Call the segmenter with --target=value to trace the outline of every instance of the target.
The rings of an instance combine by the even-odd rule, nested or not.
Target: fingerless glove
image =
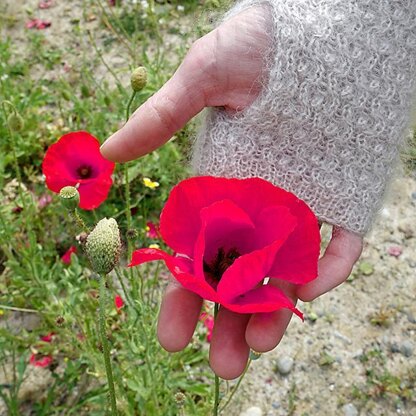
[[[196,173],[230,177],[262,177],[294,193],[308,204],[322,221],[362,234],[368,230],[375,212],[379,207],[407,128],[415,95],[416,65],[416,0],[278,0],[260,1],[252,0],[238,3],[225,18],[232,16],[249,7],[262,4],[270,9],[270,16],[273,20],[272,44],[274,50],[265,58],[268,76],[262,91],[254,103],[244,110],[232,115],[219,108],[208,110],[204,125],[197,138],[194,151],[193,164]]]

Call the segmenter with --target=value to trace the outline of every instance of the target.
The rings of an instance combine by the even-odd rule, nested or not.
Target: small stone
[[[415,324],[416,324],[416,317],[411,313],[413,312],[409,312],[405,315],[407,315],[407,318],[410,323]]]
[[[354,404],[350,403],[347,404],[342,407],[344,416],[358,416],[358,411]]]
[[[252,406],[245,411],[241,413],[240,412],[240,416],[263,416],[263,412],[260,408],[256,406]]]
[[[276,369],[281,375],[285,375],[289,374],[293,367],[294,361],[291,357],[287,356],[284,356],[279,358],[276,362]]]
[[[416,199],[416,191],[412,193],[411,196],[415,201]]]
[[[400,347],[400,352],[406,357],[411,357],[413,354],[414,347],[411,341],[407,340],[403,342]]]
[[[400,348],[398,344],[396,343],[398,342],[392,342],[390,346],[390,351],[393,353],[398,353],[400,352]]]

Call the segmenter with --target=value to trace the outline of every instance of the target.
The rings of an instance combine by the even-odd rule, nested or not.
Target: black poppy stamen
[[[76,172],[80,179],[87,179],[91,177],[92,171],[91,167],[89,166],[84,165],[80,167],[79,167]]]
[[[234,247],[226,252],[223,248],[219,248],[216,257],[208,264],[204,259],[203,265],[203,269],[207,278],[208,278],[210,284],[215,288],[216,288],[224,273],[234,262],[241,255]]]

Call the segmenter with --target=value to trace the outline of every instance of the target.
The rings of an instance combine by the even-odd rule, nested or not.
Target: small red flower
[[[317,219],[308,206],[294,195],[258,178],[242,179],[230,179],[210,177],[196,177],[181,182],[171,192],[160,218],[160,232],[164,241],[177,254],[173,256],[158,249],[141,249],[134,252],[130,266],[135,266],[152,260],[164,260],[171,273],[184,287],[205,299],[219,303],[230,310],[241,313],[270,312],[286,307],[301,316],[291,301],[275,283],[283,281],[293,284],[305,284],[317,277],[317,266],[320,249],[320,234]],[[269,284],[263,284],[266,277],[270,277]]]
[[[71,256],[72,254],[77,252],[77,248],[75,246],[71,246],[61,257],[61,261],[65,264],[67,265],[71,264]]]
[[[50,355],[46,356],[39,354],[32,353],[29,360],[30,364],[35,366],[38,367],[47,367],[52,363],[53,359]]]
[[[57,194],[65,186],[78,186],[78,190],[80,195],[80,208],[90,210],[97,208],[107,197],[112,184],[111,176],[114,170],[115,164],[103,158],[100,152],[100,143],[95,137],[88,133],[83,131],[69,133],[63,136],[54,144],[49,147],[45,155],[42,166],[42,171],[46,178],[46,184],[49,189]]]
[[[50,343],[53,341],[53,337],[55,336],[55,333],[52,332],[44,336],[42,336],[40,337],[41,341],[45,342]]]
[[[46,21],[39,19],[32,19],[26,23],[26,28],[31,29],[35,28],[33,29],[41,30],[45,29],[51,26],[52,23],[48,21]]]
[[[207,341],[210,342],[211,342],[214,325],[214,317],[205,312],[202,312],[200,315],[199,319],[207,329]]]
[[[114,299],[114,303],[117,310],[119,310],[124,306],[124,302],[122,298],[118,295],[116,295]]]
[[[148,238],[155,239],[159,238],[158,229],[159,227],[155,224],[152,222],[147,222],[146,225],[146,235]]]

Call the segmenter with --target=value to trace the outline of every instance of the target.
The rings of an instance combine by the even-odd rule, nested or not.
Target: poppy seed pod
[[[142,90],[146,85],[147,81],[147,72],[145,67],[138,67],[132,72],[131,77],[131,86],[133,90],[133,91],[138,92]]]
[[[71,186],[65,186],[60,190],[59,195],[60,198],[63,206],[67,209],[72,212],[73,211],[78,207],[80,200],[79,192],[78,191],[75,187]]]
[[[88,236],[86,241],[85,250],[94,271],[100,274],[107,274],[113,269],[118,262],[121,249],[121,242],[119,229],[116,220],[112,218],[109,219],[105,218],[100,220],[93,230]]]
[[[22,117],[19,113],[15,112],[15,113],[10,114],[8,118],[7,119],[7,123],[11,131],[16,132],[18,132],[22,130],[24,126],[24,121]]]

